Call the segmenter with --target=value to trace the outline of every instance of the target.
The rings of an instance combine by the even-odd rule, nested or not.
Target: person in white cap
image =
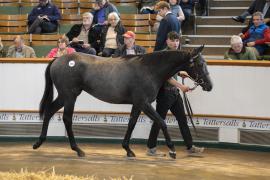
[[[236,35],[232,35],[230,43],[231,43],[231,48],[227,51],[226,51],[224,55],[224,59],[233,60],[256,60],[256,53],[255,55],[256,49],[255,51],[254,47],[245,47],[243,44],[241,37]]]
[[[114,57],[124,56],[128,55],[132,55],[145,54],[145,48],[135,44],[135,33],[131,31],[128,31],[123,35],[124,39],[124,45],[123,45],[116,49],[115,54],[114,52]]]

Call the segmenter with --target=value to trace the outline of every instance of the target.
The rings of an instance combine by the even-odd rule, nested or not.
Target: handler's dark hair
[[[176,32],[174,31],[172,31],[167,34],[167,39],[173,40],[178,39],[180,39],[180,35]]]

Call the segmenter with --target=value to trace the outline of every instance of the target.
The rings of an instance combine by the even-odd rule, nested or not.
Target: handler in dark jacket
[[[58,8],[47,0],[39,0],[39,4],[35,7],[33,9],[30,13],[28,17],[28,21],[29,29],[28,33],[38,34],[43,33],[51,33],[57,31],[58,21],[59,20],[61,19],[61,16]]]
[[[108,57],[112,56],[117,48],[124,44],[124,39],[123,35],[126,31],[122,24],[121,23],[120,18],[116,12],[113,12],[108,15],[108,20],[109,24],[108,25],[103,27],[101,35],[101,39],[100,46],[103,58],[104,57]]]
[[[66,35],[69,39],[71,41],[70,46],[76,50],[76,52],[81,52],[89,54],[93,54],[96,55],[96,53],[99,49],[98,42],[97,44],[98,34],[95,28],[94,28],[92,23],[93,21],[93,16],[91,13],[87,12],[82,15],[83,21],[83,23],[81,24],[75,24]]]
[[[177,81],[177,75],[175,75],[166,81],[160,89],[156,101],[156,110],[161,118],[165,120],[167,113],[170,110],[174,116],[175,116],[186,147],[188,155],[200,155],[204,150],[204,148],[194,146],[192,137],[189,129],[182,99],[178,89],[181,89],[181,91],[186,92],[191,89],[187,86],[182,84]],[[147,155],[152,156],[164,156],[164,153],[158,153],[156,148],[157,144],[157,140],[160,128],[155,121],[152,126],[147,144],[148,148]],[[180,48],[179,34],[176,32],[170,32],[166,41],[167,47],[165,50],[176,50]],[[188,77],[188,74],[185,72],[181,72],[178,74],[182,77]]]
[[[158,29],[156,42],[155,45],[154,51],[157,51],[162,50],[166,48],[166,44],[167,34],[172,31],[179,32],[180,30],[180,23],[176,16],[170,11],[170,6],[167,2],[163,1],[160,1],[156,6],[156,8],[160,16],[164,17],[163,18],[160,23],[160,25]]]
[[[124,39],[124,45],[121,46],[117,49],[116,50],[114,54],[114,58],[115,57],[130,55],[134,55],[145,54],[145,48],[135,44],[135,33],[131,31],[128,31],[123,35]]]

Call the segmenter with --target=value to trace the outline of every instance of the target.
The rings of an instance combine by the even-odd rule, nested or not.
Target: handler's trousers
[[[178,91],[165,90],[161,90],[158,95],[157,99],[156,110],[163,120],[165,120],[168,110],[170,110],[175,117],[178,122],[178,125],[186,146],[188,150],[192,147],[193,143],[191,134],[189,128],[187,124],[187,120],[184,109],[183,101]],[[153,123],[149,136],[148,142],[147,144],[148,148],[152,148],[156,147],[157,143],[157,139],[159,132],[160,128],[157,123]]]

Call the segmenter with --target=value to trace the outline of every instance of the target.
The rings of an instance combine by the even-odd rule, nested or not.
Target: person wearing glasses
[[[57,47],[52,49],[47,56],[49,58],[56,58],[66,54],[70,54],[76,52],[73,48],[69,47],[68,48],[69,41],[67,37],[66,36],[62,36],[64,37],[59,38],[57,42]]]

